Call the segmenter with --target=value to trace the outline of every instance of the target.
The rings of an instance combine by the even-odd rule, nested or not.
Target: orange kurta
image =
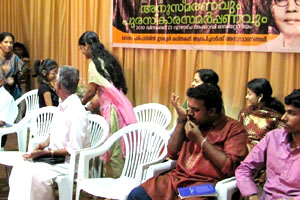
[[[147,192],[150,197],[154,200],[164,200],[179,199],[177,189],[179,187],[189,186],[204,183],[215,183],[225,178],[233,176],[235,169],[248,153],[246,145],[247,140],[247,136],[246,132],[242,126],[238,121],[226,116],[222,114],[220,118],[210,127],[208,127],[204,130],[201,129],[203,136],[206,136],[208,142],[227,154],[226,162],[222,170],[218,169],[211,161],[207,159],[200,146],[187,139],[183,144],[182,148],[178,155],[169,150],[168,154],[171,159],[178,159],[175,169],[163,175],[150,179],[141,185]]]

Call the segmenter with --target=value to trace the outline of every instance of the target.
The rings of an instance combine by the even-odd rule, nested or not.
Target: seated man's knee
[[[129,193],[127,200],[151,200],[151,199],[147,193],[144,189],[143,187],[139,186],[135,188]]]

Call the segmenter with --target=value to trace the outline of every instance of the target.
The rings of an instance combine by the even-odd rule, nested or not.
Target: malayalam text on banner
[[[294,0],[190,0],[113,0],[112,23],[112,32],[111,39],[113,47],[151,48],[168,49],[190,49],[213,50],[254,51],[285,52],[300,52],[300,4]]]

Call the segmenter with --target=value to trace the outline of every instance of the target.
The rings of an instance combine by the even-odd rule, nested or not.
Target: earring
[[[258,98],[258,103],[260,103],[262,99],[262,96]]]

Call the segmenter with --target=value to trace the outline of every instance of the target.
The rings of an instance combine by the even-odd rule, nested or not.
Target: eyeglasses
[[[280,7],[284,7],[288,6],[289,2],[290,1],[292,0],[274,0],[275,4]],[[300,6],[300,0],[294,0],[295,4],[298,6]]]

